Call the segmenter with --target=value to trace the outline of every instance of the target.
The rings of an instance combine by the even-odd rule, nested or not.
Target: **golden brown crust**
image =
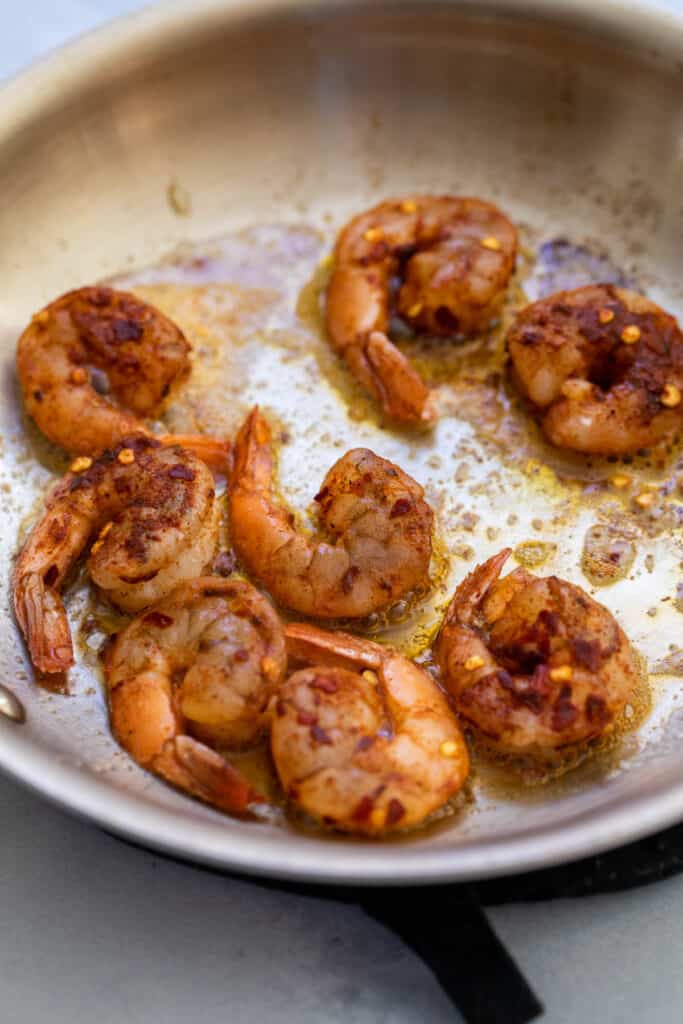
[[[503,752],[538,755],[587,740],[600,734],[616,717],[632,693],[639,677],[635,652],[611,613],[577,586],[554,576],[539,578],[519,568],[500,581],[498,577],[507,551],[478,567],[459,585],[433,649],[445,683],[461,715]]]
[[[611,284],[588,286],[558,293],[526,307],[518,315],[508,334],[508,346],[518,384],[542,414],[543,428],[552,442],[560,446],[597,454],[623,454],[672,438],[683,423],[683,337],[675,318],[644,297]]]
[[[49,439],[73,453],[93,454],[117,442],[124,435],[145,427],[137,418],[159,413],[174,388],[190,373],[189,344],[178,327],[154,307],[127,292],[104,287],[84,287],[61,296],[36,315],[18,340],[17,369],[26,409]]]

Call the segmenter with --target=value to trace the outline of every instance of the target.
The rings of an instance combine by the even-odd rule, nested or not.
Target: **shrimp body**
[[[115,605],[127,611],[137,611],[166,595],[181,582],[196,577],[211,558],[217,541],[218,513],[213,476],[205,464],[182,447],[164,447],[152,439],[137,435],[102,455],[81,472],[70,472],[48,496],[44,513],[33,528],[17,560],[13,574],[14,605],[18,621],[25,636],[34,666],[44,672],[60,672],[73,665],[73,650],[68,622],[60,594],[64,581],[90,541],[100,534],[90,553],[89,568],[92,579]]]
[[[554,445],[582,452],[606,455],[623,455],[673,438],[683,423],[683,337],[675,319],[642,295],[611,285],[590,285],[570,291],[560,292],[530,305],[520,312],[508,335],[508,347],[516,380],[524,393],[541,412],[543,430]]]
[[[330,469],[316,498],[321,523],[330,539],[319,539],[296,528],[291,514],[273,495],[273,460],[270,429],[258,409],[251,411],[235,441],[235,460],[229,491],[232,542],[237,555],[251,574],[264,584],[279,603],[302,614],[318,617],[360,617],[387,606],[426,580],[431,554],[432,510],[424,500],[422,487],[396,466],[366,449],[350,450]]]
[[[469,771],[468,751],[456,720],[439,688],[426,672],[392,649],[343,633],[329,633],[309,625],[294,624],[285,628],[288,652],[292,660],[312,666],[294,672],[281,687],[276,700],[271,731],[271,746],[276,769],[289,799],[314,819],[340,830],[378,836],[419,825],[461,789]]]
[[[232,765],[206,744],[241,748],[257,740],[266,726],[266,709],[273,692],[284,676],[286,665],[285,643],[281,625],[271,605],[246,581],[203,577],[181,585],[155,606],[139,615],[119,634],[107,654],[105,666],[112,727],[115,737],[137,762],[188,793],[231,813],[243,813],[259,798]]]
[[[147,432],[140,418],[160,413],[175,388],[190,373],[189,344],[180,329],[155,308],[131,294],[106,287],[84,287],[65,294],[36,314],[18,341],[17,368],[26,408],[42,432],[52,441],[74,454],[93,454],[112,447],[128,435]]]
[[[379,401],[388,417],[404,422],[427,422],[434,418],[428,389],[417,372],[389,339],[392,282],[398,275],[402,279],[396,300],[397,312],[418,331],[439,335],[475,335],[485,331],[498,312],[516,260],[517,232],[505,215],[493,205],[476,198],[418,196],[386,201],[354,218],[342,231],[336,244],[334,268],[327,295],[326,318],[330,343],[345,359],[360,383]]]
[[[492,746],[503,752],[542,757],[562,747],[591,739],[608,728],[629,698],[639,677],[636,654],[612,614],[578,587],[556,577],[538,578],[519,568],[500,581],[499,575],[511,549],[505,549],[469,574],[455,592],[433,650],[442,672],[442,679],[462,717],[472,724]]]

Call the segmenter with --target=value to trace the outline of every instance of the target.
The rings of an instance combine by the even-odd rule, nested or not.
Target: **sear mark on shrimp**
[[[491,204],[475,198],[414,196],[386,201],[354,218],[340,233],[335,250],[335,263],[327,295],[326,322],[331,345],[343,356],[359,382],[379,402],[388,418],[405,423],[429,423],[435,416],[428,389],[418,373],[388,337],[391,309],[392,281],[398,276],[402,280],[396,298],[396,310],[415,330],[436,335],[477,335],[486,330],[498,312],[516,260],[517,236],[515,228],[500,210]]]
[[[246,814],[252,804],[264,802],[231,763],[211,748],[215,746],[240,748],[255,742],[266,728],[268,702],[285,675],[286,657],[284,637],[278,617],[269,602],[245,581],[203,577],[177,587],[169,596],[128,623],[107,652],[105,665],[112,729],[117,740],[138,763],[185,792],[231,814]]]
[[[94,456],[135,434],[151,436],[141,418],[160,414],[190,371],[189,344],[178,327],[153,306],[131,294],[106,287],[85,287],[65,294],[36,314],[18,341],[17,370],[27,411],[47,438],[72,454]],[[230,468],[231,444],[201,435],[163,435],[158,438],[163,444],[187,446],[215,470],[226,473]]]
[[[241,562],[270,592],[279,603],[302,614],[320,618],[358,618],[388,606],[427,579],[432,547],[433,512],[423,497],[423,488],[396,465],[363,448],[349,451],[330,469],[316,498],[321,524],[329,539],[311,536],[295,526],[292,515],[273,494],[273,459],[270,428],[258,409],[253,409],[235,440],[235,463],[230,483],[229,498],[232,544]]]
[[[492,747],[504,752],[541,758],[564,747],[594,738],[607,729],[631,696],[639,678],[637,657],[630,643],[611,613],[577,586],[553,576],[539,579],[520,567],[501,580],[500,573],[511,552],[506,548],[470,573],[455,591],[433,650],[445,685],[462,717],[474,726]]]
[[[162,446],[158,441],[138,435],[125,441],[96,460],[82,457],[76,470],[67,474],[48,495],[44,512],[32,530],[17,559],[12,578],[15,612],[36,668],[47,673],[62,672],[73,664],[73,648],[67,616],[59,593],[68,575],[91,540],[97,537],[89,556],[90,577],[113,603],[125,611],[137,611],[166,595],[179,583],[197,576],[213,556],[218,534],[218,508],[213,477],[207,466],[186,449]]]
[[[294,672],[279,689],[271,730],[271,746],[277,773],[288,797],[301,810],[324,825],[344,831],[379,836],[420,825],[462,788],[470,768],[467,749],[457,722],[445,698],[432,678],[422,669],[392,649],[340,632],[331,633],[305,624],[291,624],[285,630],[288,653],[292,661],[312,666]]]
[[[65,294],[36,314],[18,341],[17,369],[27,411],[49,439],[73,454],[92,454],[114,446],[125,436],[146,431],[140,419],[161,412],[176,386],[190,374],[189,344],[178,327],[154,307],[127,292],[104,287],[84,287]]]
[[[507,342],[515,378],[521,390],[541,412],[543,430],[554,445],[590,454],[624,455],[673,439],[683,423],[683,337],[675,319],[642,295],[605,283],[557,293],[521,310],[509,332]]]

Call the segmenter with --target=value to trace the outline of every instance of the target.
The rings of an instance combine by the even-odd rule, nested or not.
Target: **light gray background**
[[[156,1021],[166,1024],[260,1024],[271,1020],[299,1024],[444,1024],[458,1019],[428,971],[400,942],[353,907],[270,891],[175,864],[124,845],[0,778],[0,1020],[5,1024],[149,1024]],[[491,920],[545,1003],[547,1024],[678,1024],[683,1018],[683,876],[639,891],[589,899],[507,907],[491,911]],[[13,73],[49,48],[116,15],[140,8],[139,0],[0,0],[0,78]],[[683,10],[683,0],[660,0],[659,6]]]

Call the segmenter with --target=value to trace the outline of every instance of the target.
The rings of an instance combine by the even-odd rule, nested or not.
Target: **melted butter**
[[[635,539],[638,532],[626,523],[616,520],[606,523],[598,523],[590,527],[585,534],[581,560],[582,569],[587,578],[596,586],[607,585],[627,576],[633,565],[636,555]]]
[[[553,543],[530,540],[518,544],[513,551],[513,555],[517,562],[525,568],[535,570],[540,568],[554,556],[557,550],[557,545]]]
[[[440,418],[433,431],[398,430],[388,425],[325,340],[323,298],[331,266],[324,256],[333,239],[305,225],[255,227],[203,245],[184,247],[163,264],[112,282],[132,289],[177,321],[193,344],[193,373],[159,421],[159,430],[233,435],[249,408],[259,402],[277,432],[280,495],[306,523],[312,497],[329,466],[352,446],[365,445],[400,465],[423,484],[437,518],[430,587],[366,622],[340,624],[393,644],[431,669],[429,647],[455,586],[474,565],[509,544],[521,564],[557,573],[582,585],[604,583],[582,557],[584,537],[592,524],[618,521],[633,534],[634,559],[599,595],[654,665],[664,650],[683,556],[681,494],[675,485],[683,463],[675,449],[656,451],[623,460],[589,459],[550,447],[507,376],[504,337],[515,312],[531,298],[565,286],[575,286],[576,262],[565,280],[555,246],[551,277],[531,255],[535,240],[527,236],[516,275],[497,322],[483,338],[472,341],[415,337],[401,329],[398,343],[434,387]],[[564,754],[558,764],[538,769],[495,759],[475,748],[472,786],[424,827],[428,832],[445,826],[464,813],[479,788],[514,800],[547,799],[593,784],[631,756],[638,743],[634,732],[646,718],[651,696],[645,680],[623,717],[600,741]],[[99,647],[127,621],[92,596],[68,607],[83,660],[93,674],[100,672]],[[283,801],[266,746],[244,753],[227,752],[260,791],[280,807]],[[56,474],[63,472],[67,462],[29,426],[25,454]],[[657,573],[643,576],[638,556],[653,557],[658,536],[671,537],[670,549],[658,552]],[[661,619],[643,629],[643,609],[665,599],[671,600]],[[657,500],[650,509],[639,508],[632,499],[644,487],[657,489]],[[627,492],[616,494],[609,481],[617,471],[628,473],[632,482]],[[229,530],[223,523],[220,547],[229,548]],[[679,671],[667,661],[665,679]],[[637,592],[623,590],[638,578]],[[310,827],[294,817],[295,827]]]

